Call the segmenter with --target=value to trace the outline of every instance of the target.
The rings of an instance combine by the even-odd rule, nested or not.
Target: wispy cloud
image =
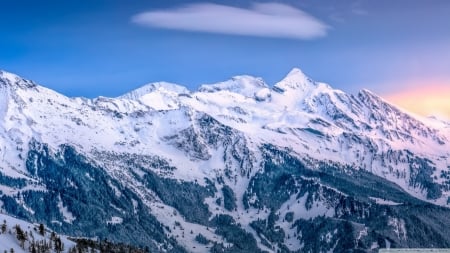
[[[353,10],[352,8],[352,13],[357,15],[362,16],[368,15],[368,11],[360,8],[354,8]]]
[[[369,14],[367,10],[363,7],[363,3],[359,0],[355,2],[354,1],[351,7],[351,12],[356,15],[364,16]]]
[[[254,4],[248,9],[208,3],[202,4],[193,4],[172,9],[150,11],[137,14],[132,17],[133,22],[145,26],[179,30],[224,34],[267,37],[302,39],[311,39],[321,37],[326,35],[329,27],[318,19],[299,9],[284,4],[276,3],[262,3]]]

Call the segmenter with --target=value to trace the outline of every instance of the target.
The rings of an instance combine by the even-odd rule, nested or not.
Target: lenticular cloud
[[[132,22],[145,26],[179,30],[225,34],[236,35],[285,38],[302,39],[310,39],[325,36],[329,27],[319,20],[301,10],[287,5],[275,3],[254,4],[251,9],[246,9],[222,5],[206,3],[207,4],[193,4],[178,8],[163,10],[158,10],[140,13],[132,17]]]

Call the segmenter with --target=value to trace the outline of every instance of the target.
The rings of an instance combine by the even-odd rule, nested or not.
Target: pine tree
[[[31,249],[30,252],[33,253],[37,253],[36,247],[34,243],[32,243],[31,247],[30,245]]]
[[[41,223],[39,226],[39,234],[42,234],[40,235],[45,236],[45,228],[44,224]]]
[[[21,229],[20,225],[16,225],[15,227],[16,233],[16,235],[17,239],[20,241],[20,245],[23,249],[24,248],[24,244],[27,239],[27,237],[23,230]]]
[[[57,253],[59,253],[63,251],[63,244],[60,238],[61,237],[55,237],[54,242],[54,248]]]
[[[3,234],[4,233],[5,233],[7,228],[7,224],[6,220],[4,220],[1,228]]]

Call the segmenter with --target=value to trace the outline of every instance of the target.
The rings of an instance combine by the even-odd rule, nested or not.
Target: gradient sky
[[[336,88],[352,93],[364,88],[371,90],[410,110],[423,114],[438,114],[450,116],[450,0],[379,0],[375,1],[359,0],[322,1],[318,0],[274,1],[250,1],[246,0],[206,1],[95,0],[91,1],[59,0],[16,0],[2,1],[0,11],[0,69],[15,73],[70,96],[117,96],[146,83],[163,80],[182,84],[193,90],[201,84],[222,81],[240,73],[263,77],[270,86],[282,78],[294,67],[298,67],[315,80],[326,82]],[[437,102],[425,111],[417,109],[418,103],[430,99]],[[405,101],[413,97],[415,106],[408,105]]]

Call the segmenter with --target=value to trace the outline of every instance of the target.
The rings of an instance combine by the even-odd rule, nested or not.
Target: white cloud
[[[247,9],[215,4],[206,3],[202,4],[193,4],[178,8],[165,10],[158,10],[140,13],[132,17],[132,21],[140,25],[170,29],[224,34],[269,37],[303,39],[310,39],[325,36],[329,27],[319,20],[299,9],[287,5],[276,3],[260,3],[252,5],[251,9]]]

